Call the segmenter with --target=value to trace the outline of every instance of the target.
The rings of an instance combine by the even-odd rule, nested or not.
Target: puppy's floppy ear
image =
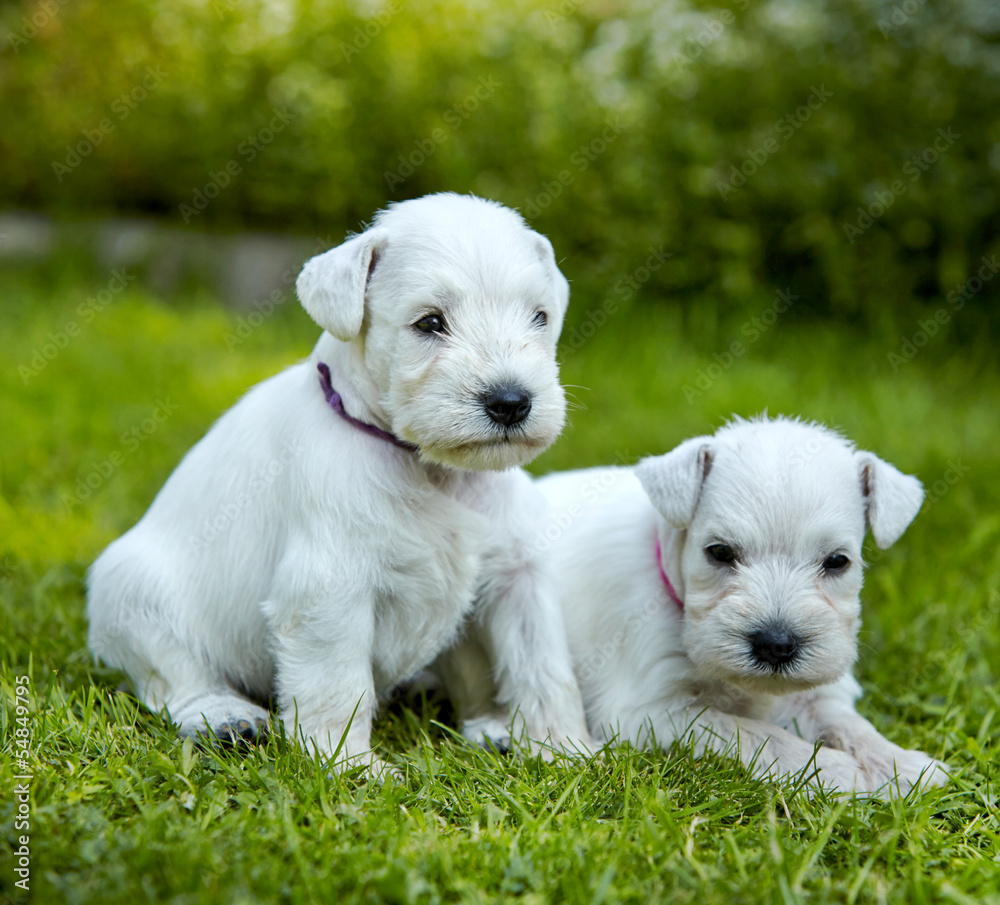
[[[883,549],[892,545],[902,534],[921,508],[924,497],[923,486],[917,478],[902,473],[893,466],[869,452],[859,451],[854,454],[858,465],[862,491],[866,504],[866,517],[877,546]]]
[[[296,290],[302,305],[315,322],[340,340],[349,341],[355,338],[361,330],[364,314],[365,290],[386,240],[385,230],[373,229],[348,239],[342,244],[307,261],[296,282]]]
[[[636,475],[654,506],[669,523],[680,530],[688,527],[693,519],[699,497],[705,480],[711,468],[713,454],[712,437],[703,436],[686,440],[670,452],[663,455],[644,459],[636,466]]]
[[[559,269],[552,244],[546,237],[532,230],[529,230],[530,236],[536,247],[537,253],[548,273],[553,292],[560,324],[568,306],[569,294],[569,283]]]

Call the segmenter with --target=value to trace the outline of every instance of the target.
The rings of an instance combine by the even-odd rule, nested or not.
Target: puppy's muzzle
[[[778,671],[789,666],[797,658],[801,645],[800,639],[780,626],[767,626],[748,635],[753,658],[762,666],[771,668]]]
[[[504,427],[512,427],[521,423],[528,417],[532,406],[532,400],[531,395],[520,387],[509,385],[505,385],[492,388],[482,396],[482,403],[489,418],[496,423]]]

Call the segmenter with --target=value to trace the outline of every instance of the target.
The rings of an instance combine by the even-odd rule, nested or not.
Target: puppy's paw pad
[[[224,748],[241,748],[256,744],[261,741],[266,734],[267,724],[265,720],[258,718],[250,719],[238,719],[221,723],[212,728],[212,733]]]
[[[218,746],[224,748],[246,747],[259,741],[267,730],[269,713],[261,707],[234,695],[209,695],[195,701],[176,714],[171,714],[179,725],[181,735],[193,737],[203,748]]]

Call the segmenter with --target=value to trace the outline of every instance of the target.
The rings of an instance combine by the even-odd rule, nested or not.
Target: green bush
[[[40,1],[0,12],[3,182],[0,203],[77,217],[109,212],[152,213],[207,230],[248,226],[339,237],[388,201],[446,189],[475,192],[520,208],[555,244],[591,305],[659,248],[672,255],[643,288],[644,300],[670,296],[697,325],[698,301],[710,296],[740,317],[760,310],[777,288],[789,287],[804,299],[792,316],[832,316],[910,334],[929,313],[958,313],[957,286],[973,288],[981,260],[997,254],[1000,151],[1000,16],[988,0],[936,5],[920,2],[733,0],[718,8],[699,1],[555,0],[547,9],[523,0],[493,5],[445,0],[390,0],[384,7],[331,0],[184,0]],[[997,280],[976,293],[948,329],[960,338],[973,337],[994,314]]]

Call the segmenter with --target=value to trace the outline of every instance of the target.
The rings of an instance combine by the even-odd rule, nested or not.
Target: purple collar
[[[407,451],[415,452],[419,449],[416,445],[400,439],[393,434],[374,425],[369,424],[351,416],[345,410],[341,396],[332,386],[330,368],[324,363],[320,362],[317,366],[320,376],[319,381],[325,397],[326,401],[332,409],[344,419],[358,429]]]
[[[662,561],[661,543],[657,538],[656,547],[656,557],[661,579],[671,600],[675,603],[679,610],[684,611],[684,603],[678,595],[665,571]]]

